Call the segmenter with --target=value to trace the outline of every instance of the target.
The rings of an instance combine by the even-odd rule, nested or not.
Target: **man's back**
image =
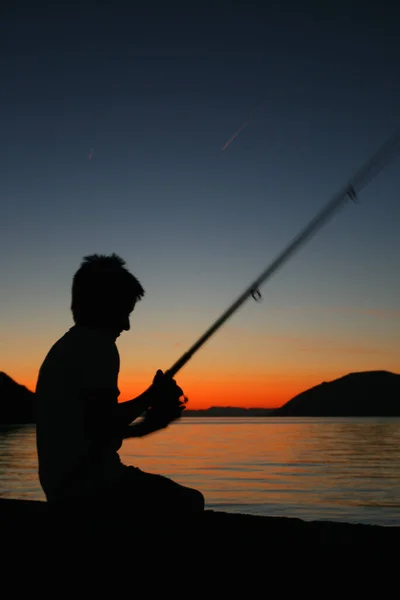
[[[119,357],[115,342],[99,329],[83,326],[74,326],[54,344],[41,366],[36,388],[36,424],[40,482],[49,501],[61,501],[69,498],[95,494],[120,478],[124,469],[117,452],[123,440],[112,436],[112,417],[119,393],[117,383],[119,368]]]

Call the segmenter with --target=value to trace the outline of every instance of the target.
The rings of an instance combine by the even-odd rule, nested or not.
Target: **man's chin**
[[[117,339],[120,335],[123,332],[120,330],[118,330],[114,328],[110,328],[109,331],[111,337],[115,339]]]

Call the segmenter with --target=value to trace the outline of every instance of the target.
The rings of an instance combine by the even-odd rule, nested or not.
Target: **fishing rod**
[[[307,241],[342,207],[345,202],[349,200],[356,202],[358,193],[364,188],[393,157],[400,140],[400,133],[397,133],[387,140],[381,147],[356,173],[353,177],[328,203],[258,277],[248,287],[233,303],[205,332],[164,374],[173,377],[185,365],[200,348],[233,314],[250,297],[257,301],[262,297],[259,288],[268,279]]]

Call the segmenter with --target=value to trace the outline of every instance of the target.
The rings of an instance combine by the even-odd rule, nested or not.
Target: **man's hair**
[[[105,324],[117,313],[130,307],[144,296],[145,292],[141,284],[128,270],[125,266],[125,261],[119,256],[114,253],[110,255],[102,255],[96,254],[85,256],[79,268],[73,277],[71,309],[75,323],[88,325]]]

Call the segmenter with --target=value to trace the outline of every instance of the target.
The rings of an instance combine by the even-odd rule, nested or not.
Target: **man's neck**
[[[91,331],[95,333],[108,338],[115,342],[119,334],[115,328],[94,324],[84,324],[78,323],[80,324],[75,324],[73,328],[82,329],[86,329]]]

